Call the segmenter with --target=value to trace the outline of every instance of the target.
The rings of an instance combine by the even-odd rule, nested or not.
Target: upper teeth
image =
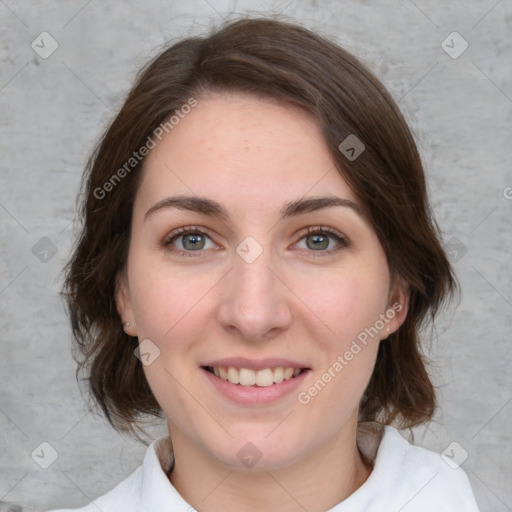
[[[278,367],[274,368],[267,368],[255,371],[251,369],[230,367],[212,367],[213,371],[215,375],[234,384],[239,384],[245,386],[257,386],[264,387],[287,380],[298,375],[302,371],[299,369]]]

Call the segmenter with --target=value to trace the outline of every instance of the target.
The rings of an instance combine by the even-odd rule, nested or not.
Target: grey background
[[[113,432],[104,419],[88,412],[88,405],[75,380],[68,321],[60,298],[61,272],[73,242],[76,192],[84,163],[96,139],[120,105],[137,69],[169,40],[200,33],[228,16],[279,13],[333,38],[368,64],[394,95],[416,135],[427,169],[432,202],[463,289],[461,304],[445,313],[431,337],[432,374],[439,390],[441,408],[434,423],[415,432],[415,442],[441,453],[451,442],[456,459],[469,455],[463,464],[483,510],[512,511],[512,353],[509,334],[512,325],[511,252],[512,188],[511,162],[512,104],[512,4],[510,0],[460,1],[260,1],[195,0],[187,1],[65,1],[23,2],[0,0],[0,180],[0,500],[24,504],[28,509],[81,505],[110,489],[141,462],[145,447]],[[440,44],[455,30],[469,43],[468,49],[455,60],[444,51]],[[33,40],[42,47],[40,32],[48,31],[60,46],[45,60],[30,47]],[[460,50],[462,42],[451,35],[446,44]],[[51,462],[54,449],[58,459],[46,470],[37,465]],[[165,428],[156,425],[151,435],[159,436]]]

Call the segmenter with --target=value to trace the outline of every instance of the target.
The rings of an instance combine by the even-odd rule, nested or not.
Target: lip
[[[253,406],[269,404],[277,401],[289,395],[299,387],[311,371],[310,369],[304,371],[296,377],[285,380],[280,383],[265,387],[253,386],[245,386],[237,384],[233,384],[221,378],[216,376],[203,367],[200,367],[202,372],[216,390],[229,399],[240,404]],[[258,366],[261,362],[255,363],[254,360],[252,369],[261,369],[271,367],[266,359],[265,366]],[[242,365],[241,368],[249,368]],[[225,366],[224,363],[218,366]],[[214,365],[204,365],[208,367]],[[236,366],[234,363],[230,366]],[[301,366],[295,366],[296,368]],[[292,367],[293,365],[287,366]]]
[[[268,368],[274,368],[278,367],[289,368],[310,369],[308,365],[300,362],[279,358],[254,359],[240,358],[226,358],[212,361],[201,364],[202,367],[230,367],[251,369],[255,371],[262,370]]]

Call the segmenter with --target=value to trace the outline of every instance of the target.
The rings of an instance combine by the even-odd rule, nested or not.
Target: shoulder
[[[414,505],[431,508],[435,505],[439,511],[450,510],[478,511],[472,490],[467,476],[461,467],[455,465],[451,465],[438,453],[413,445],[403,438],[397,430],[391,427],[386,427],[383,450],[383,455],[387,455],[388,462],[383,465],[384,469],[389,463],[397,477],[397,485],[402,482],[400,486],[404,491],[404,497],[409,499],[410,508],[404,507],[404,512],[408,510],[415,510]]]
[[[104,495],[93,500],[87,505],[83,507],[75,509],[59,509],[48,512],[98,512],[99,509],[103,512],[114,512],[122,509],[128,512],[139,503],[139,495],[141,487],[142,474],[142,465],[110,491]],[[143,508],[138,510],[144,510]]]
[[[155,441],[148,447],[143,464],[124,480],[108,493],[94,500],[84,507],[77,509],[59,509],[50,512],[96,512],[100,511],[105,512],[142,512],[158,510],[172,510],[178,512],[189,510],[189,505],[181,498],[168,479],[167,472],[171,469],[173,462],[172,446],[169,438],[165,437]],[[162,508],[162,504],[166,504],[166,508]]]
[[[382,432],[382,437],[374,461],[374,468],[366,482],[352,495],[332,511],[341,512],[348,510],[360,510],[380,512],[384,510],[401,510],[401,512],[453,512],[479,512],[468,478],[460,467],[450,466],[438,453],[413,445],[403,438],[395,428],[387,426]],[[367,434],[370,444],[376,435]]]

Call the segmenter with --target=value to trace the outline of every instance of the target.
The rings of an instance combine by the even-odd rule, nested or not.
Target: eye
[[[177,230],[172,233],[164,240],[163,245],[169,251],[177,253],[189,253],[188,255],[193,252],[201,252],[207,249],[214,249],[217,247],[210,238],[206,232],[198,228],[192,227],[185,227]]]
[[[309,251],[322,252],[330,252],[343,249],[349,246],[348,240],[340,233],[331,228],[323,227],[308,227],[305,232],[300,234],[301,238],[297,245],[300,249],[304,249]]]

